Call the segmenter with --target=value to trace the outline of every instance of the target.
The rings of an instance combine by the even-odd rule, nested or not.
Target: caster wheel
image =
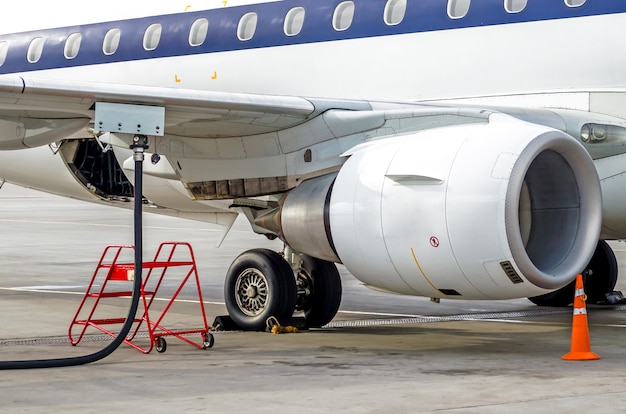
[[[214,336],[210,333],[207,332],[207,333],[203,335],[203,343],[204,349],[209,349],[213,347],[215,341],[214,340]]]
[[[163,353],[165,352],[167,348],[167,344],[166,340],[162,337],[158,337],[156,340],[156,344],[155,348],[159,353]]]

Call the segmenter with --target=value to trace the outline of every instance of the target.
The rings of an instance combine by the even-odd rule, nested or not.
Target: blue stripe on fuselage
[[[275,2],[224,8],[205,11],[184,13],[46,30],[1,36],[0,41],[6,40],[10,42],[8,53],[5,63],[0,68],[0,73],[10,73],[167,57],[321,42],[474,27],[620,13],[626,12],[626,2],[622,0],[587,0],[581,7],[568,7],[563,0],[530,0],[524,10],[518,13],[506,13],[502,0],[474,0],[466,16],[459,19],[450,19],[447,14],[447,0],[408,0],[406,15],[400,24],[393,26],[386,25],[383,20],[386,0],[353,0],[356,6],[353,23],[349,29],[344,31],[335,31],[332,26],[333,11],[342,0],[286,0]],[[286,36],[283,32],[284,17],[293,7],[305,7],[306,15],[302,31],[297,36]],[[253,39],[241,42],[237,37],[237,28],[240,18],[247,12],[256,12],[258,16],[257,29]],[[188,44],[189,30],[193,22],[202,16],[209,19],[209,29],[207,39],[203,45],[194,47]],[[161,23],[163,27],[161,42],[155,50],[147,51],[142,47],[145,29],[152,23]],[[122,31],[120,46],[115,54],[107,56],[102,52],[102,43],[107,30],[117,27]],[[83,36],[79,54],[73,59],[65,59],[64,54],[65,42],[70,33],[80,32]],[[34,37],[44,37],[46,41],[40,61],[30,64],[26,58],[28,47]]]

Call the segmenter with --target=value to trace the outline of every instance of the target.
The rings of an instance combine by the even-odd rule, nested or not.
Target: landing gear
[[[607,294],[612,293],[617,281],[618,273],[618,267],[614,252],[605,240],[600,240],[588,266],[589,276],[585,279],[584,284],[588,304],[595,304],[607,302]],[[547,306],[558,307],[567,306],[573,302],[574,292],[574,281],[562,288],[550,293],[534,297],[529,298],[530,301],[540,306]]]
[[[303,310],[308,327],[322,327],[331,321],[337,313],[341,302],[342,292],[341,280],[337,268],[333,263],[308,256],[303,255],[301,268],[297,275],[298,297],[297,310]]]
[[[297,295],[294,275],[290,265],[278,253],[265,249],[254,249],[245,252],[236,258],[230,267],[227,273],[224,290],[226,307],[231,318],[241,329],[252,331],[261,331],[265,329],[267,317],[274,316],[278,318],[291,317],[295,309]]]
[[[616,258],[613,251],[606,241],[600,240],[598,245],[590,262],[587,269],[590,271],[590,276],[584,282],[585,291],[588,297],[587,302],[592,304],[603,303],[607,301],[606,294],[613,291],[617,282],[618,274],[618,267]]]
[[[321,327],[333,319],[340,305],[342,292],[341,281],[336,266],[332,263],[304,255],[299,255],[287,248],[286,255],[289,262],[278,253],[264,249],[255,249],[244,252],[232,264],[227,273],[224,290],[226,306],[230,317],[234,323],[244,330],[257,331],[265,330],[267,319],[272,316],[278,319],[292,317],[295,310],[303,311],[308,327]]]

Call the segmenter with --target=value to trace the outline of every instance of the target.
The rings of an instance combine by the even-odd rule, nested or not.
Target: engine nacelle
[[[581,144],[563,132],[494,114],[488,124],[447,127],[379,140],[355,147],[334,181],[332,176],[315,179],[306,187],[298,187],[286,197],[282,213],[282,226],[285,239],[292,247],[305,253],[331,260],[333,251],[351,273],[370,287],[405,294],[464,299],[498,299],[534,296],[567,284],[588,264],[597,244],[602,220],[601,192],[598,177],[591,159]]]

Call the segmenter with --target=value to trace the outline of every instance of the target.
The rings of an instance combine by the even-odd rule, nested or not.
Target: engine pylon
[[[572,330],[570,352],[562,356],[562,360],[596,360],[601,357],[591,351],[586,308],[585,302],[586,296],[584,289],[582,275],[578,274],[576,278]]]

